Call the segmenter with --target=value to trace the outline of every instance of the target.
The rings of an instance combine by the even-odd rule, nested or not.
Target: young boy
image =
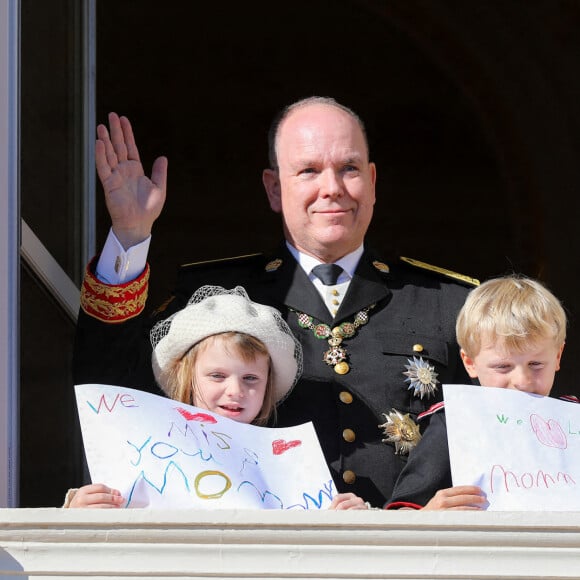
[[[538,281],[515,275],[489,280],[471,291],[458,315],[456,331],[461,357],[469,376],[483,386],[513,389],[545,396],[550,394],[556,373],[559,369],[566,336],[566,315],[558,299]],[[449,509],[472,510],[485,509],[488,500],[478,486],[452,486],[444,406],[440,403],[418,417],[421,422],[431,422],[423,438],[413,451],[395,486],[392,497],[385,507],[389,509],[423,509],[432,510]]]

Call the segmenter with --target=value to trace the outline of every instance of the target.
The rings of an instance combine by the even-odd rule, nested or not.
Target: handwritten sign
[[[336,490],[312,424],[308,423],[290,428],[265,428],[236,422],[205,410],[137,390],[106,385],[87,384],[75,386],[76,397],[86,457],[92,481],[105,484],[120,490],[126,501],[125,507],[177,508],[320,509],[328,508]]]
[[[486,493],[490,505],[489,510],[500,511],[510,510],[569,511],[580,509],[580,405],[568,402],[512,390],[466,385],[443,385],[453,485],[478,484]]]

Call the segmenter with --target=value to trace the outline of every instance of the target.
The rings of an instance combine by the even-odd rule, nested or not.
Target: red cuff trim
[[[580,403],[580,399],[576,396],[572,395],[564,395],[559,397],[560,400],[568,401],[569,402]]]
[[[444,402],[441,402],[434,404],[428,409],[417,416],[417,420],[419,421],[425,417],[432,415],[437,412],[443,409],[444,409]]]
[[[106,323],[120,323],[139,315],[144,309],[148,293],[148,283],[150,271],[148,263],[142,274],[137,278],[121,285],[109,285],[100,281],[92,271],[97,258],[93,258],[86,269],[81,291],[80,301],[83,311],[90,316]]]
[[[410,502],[399,501],[397,502],[393,502],[388,504],[384,506],[384,509],[389,510],[393,509],[408,508],[419,510],[423,509],[423,506]]]

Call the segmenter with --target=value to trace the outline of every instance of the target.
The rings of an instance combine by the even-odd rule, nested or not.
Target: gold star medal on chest
[[[343,375],[349,372],[350,366],[347,360],[349,355],[343,341],[355,336],[358,329],[369,321],[369,311],[376,306],[373,304],[357,312],[352,322],[344,322],[332,328],[327,324],[315,321],[312,316],[296,311],[298,323],[301,327],[312,331],[315,337],[322,340],[326,339],[329,347],[323,354],[323,361],[330,366],[332,366],[337,374]]]
[[[383,429],[385,437],[381,442],[388,443],[393,443],[395,447],[395,454],[402,455],[407,455],[419,443],[421,436],[418,425],[413,421],[408,413],[404,414],[394,409],[389,413],[382,413],[387,421],[378,427]]]

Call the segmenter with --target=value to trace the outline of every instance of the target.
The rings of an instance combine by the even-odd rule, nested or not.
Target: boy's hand
[[[489,505],[484,492],[477,486],[456,486],[450,488],[439,490],[424,507],[423,510],[481,510],[486,509]]]

